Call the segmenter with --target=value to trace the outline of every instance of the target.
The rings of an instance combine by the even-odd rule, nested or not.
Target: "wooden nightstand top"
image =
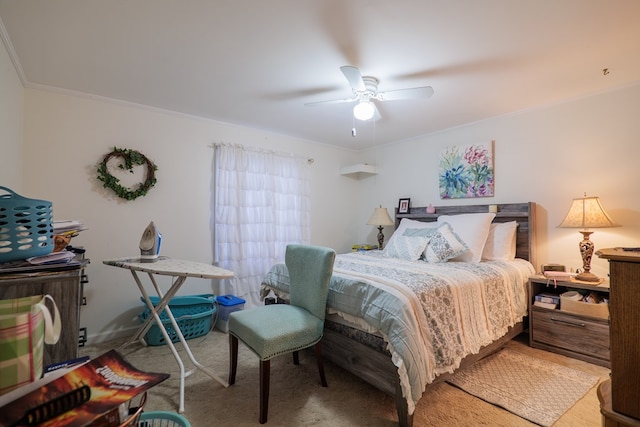
[[[549,286],[560,286],[592,290],[600,290],[605,292],[609,292],[609,281],[605,280],[599,284],[574,280],[567,281],[567,280],[560,281],[560,280],[555,281],[541,274],[533,275],[529,279],[537,283],[549,284]]]

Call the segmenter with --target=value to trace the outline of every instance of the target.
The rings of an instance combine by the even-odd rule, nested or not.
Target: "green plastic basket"
[[[46,255],[52,252],[54,247],[53,236],[53,220],[52,203],[48,201],[26,198],[17,194],[8,188],[0,186],[0,189],[10,194],[0,195],[0,263],[26,259],[32,257]]]
[[[192,339],[207,334],[212,328],[217,318],[218,312],[218,307],[215,295],[211,294],[199,294],[201,295],[181,296],[176,296],[170,300],[169,306],[181,332],[185,339]],[[145,340],[148,345],[154,346],[165,345],[166,341],[158,325],[154,322],[145,335]],[[160,318],[167,333],[172,342],[178,342],[179,338],[166,312],[162,311],[160,314]],[[147,306],[144,311],[139,314],[139,320],[144,323],[151,313]],[[159,303],[160,298],[150,296],[151,303],[155,306]],[[144,298],[140,298],[144,303]]]
[[[191,427],[191,425],[186,418],[176,413],[161,411],[152,411],[150,412],[143,412],[138,421],[137,427]]]

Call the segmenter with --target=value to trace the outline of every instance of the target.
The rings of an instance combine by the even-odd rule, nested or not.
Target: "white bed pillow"
[[[403,218],[397,228],[394,232],[389,239],[385,248],[389,246],[394,244],[394,240],[398,237],[403,236],[406,230],[410,228],[412,229],[437,228],[438,224],[435,222],[424,222],[410,219],[406,218]]]
[[[433,263],[438,263],[445,262],[462,254],[463,253],[468,251],[467,247],[460,237],[456,234],[448,223],[442,223],[433,233],[430,237],[424,253],[424,258],[426,262]]]
[[[515,259],[516,251],[516,231],[519,224],[515,221],[500,223],[491,223],[489,233],[482,254],[482,260],[502,260],[509,261]]]
[[[475,262],[480,262],[489,231],[491,223],[495,216],[495,213],[468,213],[470,214],[448,215],[442,215],[438,217],[438,223],[442,223],[446,222],[450,224],[453,230],[465,243],[469,250],[456,257],[451,259],[452,261]]]

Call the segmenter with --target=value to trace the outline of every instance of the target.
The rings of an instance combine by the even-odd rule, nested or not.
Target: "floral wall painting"
[[[453,146],[444,148],[441,152],[439,163],[439,189],[441,199],[488,197],[494,197],[493,141],[490,142],[465,146]]]

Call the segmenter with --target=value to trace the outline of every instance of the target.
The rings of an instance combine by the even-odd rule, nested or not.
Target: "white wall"
[[[639,153],[640,122],[635,117],[640,108],[640,85],[544,108],[509,115],[406,141],[390,143],[380,142],[375,149],[356,153],[320,144],[115,102],[29,89],[25,90],[24,188],[27,195],[53,201],[55,219],[82,219],[91,227],[71,243],[86,247],[92,262],[88,270],[90,283],[86,290],[89,306],[83,309],[82,324],[88,327],[90,340],[127,332],[138,323],[133,319],[141,307],[129,272],[102,265],[104,259],[137,254],[140,235],[150,220],[154,220],[163,233],[163,254],[210,263],[212,256],[209,225],[210,179],[213,142],[229,142],[285,150],[313,158],[313,243],[330,246],[343,253],[355,242],[376,242],[376,228],[365,224],[374,206],[384,204],[392,214],[399,197],[411,197],[413,205],[496,203],[532,201],[537,203],[538,262],[560,262],[572,268],[581,266],[577,245],[582,236],[574,229],[557,229],[573,198],[586,193],[599,196],[608,212],[622,227],[596,231],[592,236],[597,248],[640,244],[640,203],[635,196],[640,171],[635,167]],[[437,174],[438,155],[443,147],[495,140],[496,196],[492,198],[439,201]],[[158,164],[158,184],[146,197],[127,203],[111,196],[95,179],[95,166],[113,146],[138,149]],[[359,179],[339,175],[340,167],[359,162],[378,163],[380,174]],[[182,293],[205,293],[211,284],[190,280]],[[605,277],[608,264],[595,258],[592,272]]]
[[[606,210],[622,227],[596,230],[591,237],[597,248],[620,246],[640,246],[640,202],[637,185],[640,180],[638,161],[640,157],[640,121],[637,116],[640,106],[640,85],[544,108],[511,114],[408,141],[380,145],[376,150],[362,154],[363,158],[378,159],[379,176],[362,181],[365,205],[386,204],[391,214],[400,197],[411,197],[412,206],[525,202],[537,202],[538,264],[545,262],[562,263],[574,269],[582,266],[578,245],[583,236],[577,230],[556,228],[567,212],[572,199],[584,195],[599,196]],[[438,189],[438,157],[442,148],[453,145],[464,145],[495,140],[495,198],[440,200]],[[606,261],[594,257],[591,271],[603,278],[609,270]],[[360,238],[375,242],[375,234],[371,227],[359,225]],[[357,221],[363,225],[371,211],[365,209]],[[392,229],[388,227],[384,235],[390,236]]]
[[[4,44],[0,41],[0,186],[7,187],[20,194],[22,190],[23,160],[22,148],[23,138],[23,88]]]
[[[90,228],[71,241],[73,245],[84,246],[91,261],[88,271],[90,283],[84,290],[89,303],[82,311],[82,325],[88,327],[89,339],[124,331],[138,325],[137,320],[132,320],[141,308],[138,291],[129,272],[101,264],[104,259],[139,255],[139,237],[152,219],[163,233],[162,254],[178,258],[210,263],[213,257],[210,233],[210,197],[213,150],[210,145],[215,142],[226,142],[286,151],[312,158],[312,243],[334,247],[340,251],[348,250],[353,242],[351,229],[356,213],[357,181],[339,175],[339,168],[350,162],[353,152],[325,145],[125,104],[38,90],[26,89],[25,94],[25,164],[36,173],[25,174],[24,185],[28,193],[52,201],[55,219],[82,219]],[[156,163],[158,184],[145,196],[132,201],[124,201],[115,197],[96,180],[96,166],[114,146],[139,150]],[[187,294],[212,292],[210,281],[189,279],[180,293]]]

